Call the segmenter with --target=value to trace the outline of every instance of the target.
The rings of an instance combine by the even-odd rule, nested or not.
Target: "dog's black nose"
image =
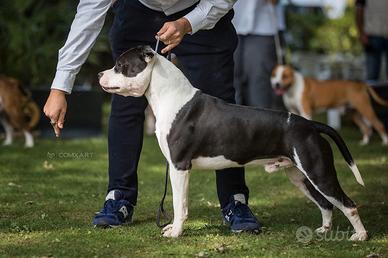
[[[280,88],[280,83],[278,81],[275,85],[276,88]]]
[[[98,75],[98,79],[99,79],[103,76],[103,72],[99,72]]]

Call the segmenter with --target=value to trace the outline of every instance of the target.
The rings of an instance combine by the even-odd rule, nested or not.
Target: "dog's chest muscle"
[[[284,103],[289,110],[293,111],[297,110],[299,114],[300,113],[304,113],[302,112],[303,110],[302,99],[304,88],[304,81],[303,77],[299,74],[295,73],[295,80],[294,84],[290,90],[283,96]]]

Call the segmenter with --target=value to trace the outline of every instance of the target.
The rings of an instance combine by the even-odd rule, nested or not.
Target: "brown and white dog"
[[[388,136],[382,122],[377,117],[372,107],[369,95],[380,105],[388,106],[388,102],[384,100],[369,86],[365,83],[339,80],[333,80],[321,81],[308,78],[304,78],[302,74],[296,71],[290,66],[277,65],[273,70],[271,80],[272,87],[277,95],[282,95],[284,103],[288,110],[294,113],[311,120],[313,112],[323,111],[333,107],[349,106],[356,111],[352,115],[353,120],[360,129],[363,135],[363,139],[360,143],[364,145],[369,143],[370,137],[373,131],[370,125],[377,131],[382,139],[383,145],[388,145]]]
[[[13,134],[15,130],[23,132],[25,137],[25,147],[34,147],[34,142],[31,132],[32,128],[37,124],[40,118],[40,110],[36,103],[31,100],[21,87],[19,80],[4,76],[0,76],[0,120],[5,132],[5,140],[2,145],[11,145],[13,141]]]

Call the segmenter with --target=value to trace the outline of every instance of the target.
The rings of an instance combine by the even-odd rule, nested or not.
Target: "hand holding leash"
[[[189,21],[185,18],[184,17],[174,21],[168,22],[164,23],[164,24],[157,34],[157,38],[158,36],[162,42],[167,46],[161,50],[161,53],[164,54],[176,47],[182,40],[185,34],[186,34],[192,31],[191,25]]]

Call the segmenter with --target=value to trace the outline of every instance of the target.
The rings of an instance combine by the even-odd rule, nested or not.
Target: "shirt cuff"
[[[71,93],[74,83],[76,76],[76,74],[69,71],[63,71],[57,70],[55,77],[52,83],[51,89],[57,89],[63,91],[64,91],[69,94]]]
[[[203,26],[203,22],[205,21],[206,17],[207,16],[203,13],[199,12],[195,9],[192,11],[184,16],[189,22],[191,26],[192,30],[189,34],[193,34],[200,30]]]

